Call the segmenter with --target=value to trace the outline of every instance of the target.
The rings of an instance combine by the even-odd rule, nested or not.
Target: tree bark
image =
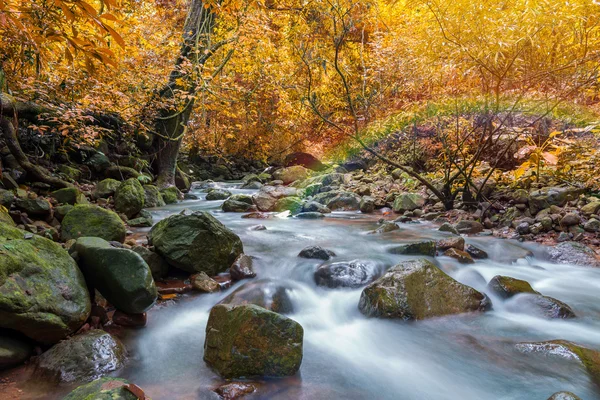
[[[194,96],[197,90],[197,75],[203,65],[215,50],[215,46],[211,42],[210,37],[215,25],[215,15],[212,7],[206,7],[203,0],[192,0],[189,9],[183,32],[183,41],[179,56],[171,73],[167,85],[159,92],[159,101],[169,104],[177,93],[185,93],[189,96],[184,96],[177,106],[176,110],[167,106],[160,108],[153,124],[155,130],[153,142],[153,152],[156,156],[154,165],[157,175],[157,186],[163,188],[175,185],[175,179],[177,164],[177,159],[182,140],[185,135],[194,104]],[[192,70],[182,71],[181,66],[185,61],[189,61],[193,66]]]

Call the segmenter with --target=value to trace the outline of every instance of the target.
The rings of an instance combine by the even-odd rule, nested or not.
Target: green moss
[[[285,197],[277,200],[274,207],[274,210],[280,212],[287,211],[289,210],[292,214],[296,214],[302,212],[303,201],[299,197],[291,196],[289,197]]]
[[[169,188],[162,189],[160,192],[162,196],[165,203],[168,204],[172,204],[177,202],[179,198],[179,190],[175,187],[167,187]]]
[[[422,241],[416,242],[403,244],[390,248],[388,251],[393,254],[412,255],[416,255],[435,256],[436,250],[436,241]]]
[[[63,219],[62,224],[61,238],[65,241],[85,236],[92,236],[99,237],[108,241],[115,241],[124,242],[126,231],[125,225],[116,213],[106,209],[93,205],[76,205],[73,209],[68,212]]]
[[[524,293],[539,294],[539,292],[535,291],[527,281],[505,276],[497,275],[492,278],[488,284],[488,288],[496,294],[504,298],[508,298],[516,295],[520,293]]]
[[[125,379],[111,378],[102,378],[81,386],[80,386],[67,395],[63,400],[137,400],[137,397],[123,386],[129,384]]]
[[[96,186],[94,194],[96,198],[107,198],[113,196],[118,187],[120,186],[121,182],[114,179],[108,178],[99,182]]]
[[[114,197],[115,209],[117,212],[125,214],[129,218],[131,218],[140,212],[144,206],[145,200],[145,193],[144,189],[140,183],[136,178],[130,178],[122,183],[117,189]]]

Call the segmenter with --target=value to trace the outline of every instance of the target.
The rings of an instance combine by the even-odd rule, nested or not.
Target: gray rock
[[[467,220],[460,220],[455,226],[458,232],[462,234],[474,234],[482,232],[484,229],[483,225],[480,222]]]
[[[314,278],[317,285],[332,288],[337,288],[341,287],[348,288],[357,288],[365,285],[375,280],[380,273],[379,266],[376,262],[357,260],[353,260],[348,262],[345,261],[332,263],[326,263],[318,267],[314,274]]]
[[[222,189],[212,189],[206,196],[206,200],[211,201],[221,200],[225,200],[231,196],[233,195],[230,191]]]
[[[594,250],[580,243],[571,241],[566,241],[549,248],[549,255],[551,260],[557,263],[566,264],[570,264],[593,267],[600,267],[600,263]]]
[[[393,254],[412,255],[422,255],[434,257],[436,253],[436,241],[420,241],[416,242],[402,244],[397,246],[392,247],[387,251]]]
[[[303,249],[298,255],[298,257],[310,259],[318,259],[328,261],[331,257],[335,257],[336,255],[332,250],[325,249],[320,246],[308,246]]]

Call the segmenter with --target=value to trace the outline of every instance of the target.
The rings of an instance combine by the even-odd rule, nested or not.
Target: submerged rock
[[[206,329],[206,333],[204,359],[211,368],[224,378],[261,377],[280,377],[294,375],[299,370],[303,355],[303,327],[295,321],[279,314],[254,305],[233,306],[220,304],[213,307],[210,313]]]
[[[25,239],[25,232],[0,222],[0,327],[16,330],[37,341],[49,344],[57,342],[81,327],[89,316],[91,304],[85,280],[75,262],[59,244],[33,234],[29,239]]]
[[[555,393],[546,400],[581,400],[581,398],[574,394],[570,392],[562,391],[563,392],[559,392]]]
[[[80,386],[71,392],[61,400],[139,400],[138,396],[128,389],[129,383],[124,379],[104,377],[106,378],[101,378],[87,384]]]
[[[310,259],[318,259],[328,261],[331,257],[335,257],[337,255],[332,251],[324,248],[320,246],[308,246],[303,249],[298,255],[298,257]]]
[[[514,312],[525,313],[529,311],[534,314],[547,318],[554,319],[564,319],[575,318],[576,316],[572,309],[566,304],[554,298],[537,294],[520,294],[514,298],[513,303],[507,305],[507,308],[514,311]]]
[[[80,237],[98,237],[108,241],[114,241],[123,242],[126,235],[126,226],[116,213],[97,206],[89,205],[77,205],[66,214],[62,221],[61,236],[62,240],[66,241],[72,239],[76,239]]]
[[[103,376],[122,367],[126,356],[125,348],[120,341],[108,333],[101,330],[91,330],[63,341],[54,346],[37,358],[34,364],[36,376],[58,382],[89,381]]]
[[[325,215],[319,212],[302,212],[300,213],[295,215],[296,218],[301,219],[320,219],[325,217]]]
[[[549,248],[550,259],[557,263],[566,264],[570,264],[593,267],[600,267],[600,261],[597,257],[596,253],[590,248],[581,243],[570,241],[560,243],[557,245]]]
[[[253,268],[253,260],[251,257],[244,254],[240,254],[236,259],[232,265],[229,270],[231,278],[235,281],[240,280],[256,277],[256,273]]]
[[[253,304],[274,312],[286,314],[294,311],[292,302],[288,292],[291,288],[284,283],[266,279],[254,281],[245,283],[219,302],[219,304],[241,305],[248,304]]]
[[[487,286],[489,290],[490,290],[500,297],[505,298],[509,298],[521,293],[539,294],[539,292],[535,291],[527,281],[505,276],[498,275],[493,277],[490,281]]]
[[[419,320],[428,318],[461,313],[486,310],[489,306],[489,301],[485,295],[470,287],[462,284],[447,275],[426,259],[406,261],[390,269],[380,278],[365,288],[360,296],[359,310],[368,317],[395,318],[406,320]]]
[[[392,247],[387,251],[393,254],[412,255],[422,255],[434,257],[436,253],[436,242],[428,240],[429,241],[424,241],[408,243],[403,244],[396,246]]]
[[[91,237],[82,237],[77,240],[72,249],[76,254],[80,268],[86,278],[87,283],[98,290],[108,301],[118,309],[125,312],[134,314],[144,312],[154,304],[157,298],[157,289],[150,268],[139,254],[129,249],[113,247],[103,239]]]
[[[520,343],[516,345],[517,350],[526,354],[540,354],[549,357],[557,357],[565,359],[578,361],[586,370],[595,384],[600,386],[600,352],[565,340],[556,340],[552,341],[524,343]]]
[[[189,272],[205,272],[209,275],[213,276],[228,269],[239,255],[243,253],[243,246],[239,237],[215,218],[209,212],[195,212],[190,215],[173,215],[157,223],[151,230],[148,236],[150,244],[154,246],[156,251],[171,265]]]
[[[208,201],[225,200],[231,196],[233,195],[230,191],[222,189],[212,189],[206,196],[206,200]]]
[[[484,259],[488,258],[488,254],[483,250],[475,246],[470,244],[466,244],[464,248],[465,251],[474,259]]]
[[[346,287],[349,288],[357,288],[365,285],[376,279],[380,272],[378,264],[374,262],[358,260],[347,261],[324,264],[318,267],[314,274],[314,278],[317,285],[332,288]]]

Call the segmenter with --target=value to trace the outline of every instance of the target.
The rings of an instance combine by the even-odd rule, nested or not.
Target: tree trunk
[[[183,137],[184,137],[194,104],[194,98],[197,88],[197,76],[202,66],[215,49],[210,40],[211,34],[215,25],[215,15],[212,7],[206,7],[203,0],[192,0],[189,9],[183,32],[183,41],[179,56],[169,78],[169,83],[159,92],[159,101],[164,104],[172,102],[176,93],[185,93],[189,95],[179,100],[175,111],[172,107],[164,106],[159,110],[153,124],[154,128],[153,152],[156,156],[155,165],[157,176],[157,185],[161,188],[175,186],[175,177],[177,165],[177,158]],[[182,71],[181,66],[185,61],[189,61],[195,67],[191,70]]]

